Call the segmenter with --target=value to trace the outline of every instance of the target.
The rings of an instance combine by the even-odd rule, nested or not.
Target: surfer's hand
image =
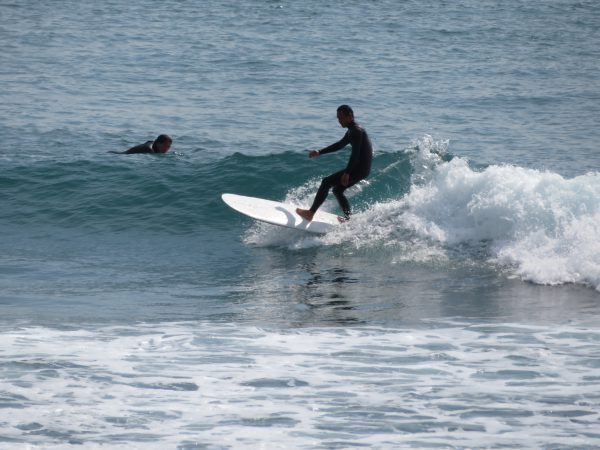
[[[346,186],[349,184],[349,180],[350,174],[348,173],[343,173],[341,177],[341,182],[342,186]]]
[[[321,153],[317,150],[313,150],[309,152],[309,158],[313,158],[319,156],[320,154]]]

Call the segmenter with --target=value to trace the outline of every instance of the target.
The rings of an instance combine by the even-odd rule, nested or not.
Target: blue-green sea
[[[0,449],[272,449],[401,448],[478,449],[501,448],[600,449],[600,3],[586,0],[428,1],[174,1],[6,1],[0,6]],[[257,222],[228,208],[220,198],[226,192],[309,206],[322,178],[346,166],[350,148],[309,160],[308,152],[339,141],[345,132],[336,121],[336,107],[349,103],[375,146],[371,177],[347,191],[355,215],[326,235],[315,235]],[[114,155],[166,132],[174,138],[171,151],[163,155]],[[340,213],[333,194],[322,209]]]

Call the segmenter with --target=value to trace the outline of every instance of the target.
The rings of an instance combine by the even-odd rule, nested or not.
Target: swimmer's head
[[[154,150],[158,152],[159,153],[164,153],[168,152],[172,144],[172,139],[169,135],[162,134],[158,136],[154,142],[153,146]]]

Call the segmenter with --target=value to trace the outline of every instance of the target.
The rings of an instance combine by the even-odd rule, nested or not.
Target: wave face
[[[371,178],[351,190],[349,197],[357,213],[352,221],[324,237],[314,237],[252,222],[230,210],[219,200],[222,191],[287,201],[301,205],[310,204],[321,177],[343,165],[345,154],[333,155],[316,163],[302,154],[288,152],[274,155],[250,156],[238,153],[226,157],[201,159],[176,153],[164,156],[136,155],[92,160],[17,162],[0,178],[0,187],[6,195],[0,218],[5,227],[25,227],[42,224],[108,234],[136,229],[159,234],[191,235],[227,230],[239,234],[239,226],[248,224],[244,238],[248,244],[262,246],[285,246],[293,249],[317,246],[351,245],[375,254],[395,249],[397,261],[436,261],[492,264],[524,279],[543,284],[582,283],[600,290],[600,173],[594,172],[568,179],[554,173],[512,166],[473,167],[467,160],[449,155],[446,143],[426,136],[406,150],[377,155]],[[331,195],[323,208],[338,211]]]
[[[310,179],[304,187],[311,190],[321,177],[345,164],[346,152],[322,160],[322,165],[311,162],[304,153],[285,153],[261,156],[249,156],[237,153],[220,158],[212,156],[203,159],[196,153],[185,155],[175,153],[164,155],[110,155],[103,158],[58,161],[46,158],[23,162],[15,160],[5,162],[7,168],[0,177],[0,188],[5,194],[5,206],[0,213],[2,223],[21,225],[45,223],[51,225],[88,228],[97,231],[116,231],[148,226],[155,231],[182,234],[195,233],[198,227],[218,226],[231,220],[232,214],[221,202],[220,193],[231,192],[267,198],[283,199],[291,186],[298,186]],[[399,189],[409,189],[411,165],[405,153],[379,157],[379,166],[389,166],[391,160],[400,165],[404,180]],[[373,176],[382,191],[370,193],[365,199],[388,197],[385,186],[389,178],[385,167]]]

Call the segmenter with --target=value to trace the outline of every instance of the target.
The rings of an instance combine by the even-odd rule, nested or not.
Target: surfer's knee
[[[346,189],[346,187],[338,184],[333,187],[332,191],[337,198],[341,197]]]
[[[335,186],[338,185],[336,174],[334,174],[326,177],[322,179],[321,185],[325,186],[330,189]]]

